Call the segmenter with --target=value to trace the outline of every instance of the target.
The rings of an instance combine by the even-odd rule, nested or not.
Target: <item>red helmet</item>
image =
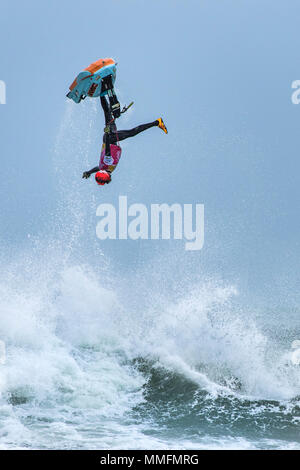
[[[97,183],[97,184],[102,185],[110,183],[111,179],[111,177],[110,173],[104,170],[99,170],[95,175],[95,179]]]

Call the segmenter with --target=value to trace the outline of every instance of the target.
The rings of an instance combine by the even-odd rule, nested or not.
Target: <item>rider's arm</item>
[[[83,174],[82,178],[89,178],[91,174],[96,173],[98,170],[99,172],[99,166],[97,166],[92,169],[88,171],[85,171]]]

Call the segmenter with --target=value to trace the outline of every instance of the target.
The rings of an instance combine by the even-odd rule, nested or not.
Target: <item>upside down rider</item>
[[[164,131],[167,135],[168,131],[161,117],[151,123],[143,124],[129,130],[117,130],[114,118],[111,109],[105,96],[101,96],[100,99],[105,118],[105,126],[103,138],[103,143],[101,152],[99,165],[83,173],[82,178],[89,178],[91,174],[96,173],[95,178],[96,182],[100,185],[111,183],[111,174],[117,166],[120,159],[122,150],[118,142],[134,136],[152,127],[158,127]]]

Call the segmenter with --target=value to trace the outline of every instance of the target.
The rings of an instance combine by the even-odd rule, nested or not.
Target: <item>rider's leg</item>
[[[125,130],[113,131],[110,134],[110,142],[113,143],[124,140],[130,137],[133,137],[142,132],[152,127],[158,126],[159,124],[158,120],[157,120],[150,123],[140,125],[136,127],[129,130]]]
[[[113,119],[113,117],[111,112],[110,107],[107,100],[105,96],[100,96],[100,100],[103,111],[104,111],[105,123],[106,127]]]
[[[106,91],[110,106],[110,109],[112,113],[114,118],[116,118],[120,117],[121,112],[120,108],[120,104],[116,95],[114,88],[112,79],[112,75],[108,75],[102,79],[102,86],[101,90],[102,92]]]
[[[103,135],[103,142],[105,145],[105,155],[110,155],[110,144],[112,143],[110,139],[110,134],[111,136],[110,130],[115,131],[117,130],[116,125],[114,121],[110,107],[105,96],[100,96],[100,100],[102,108],[104,113],[105,123],[105,127],[109,128],[104,130],[105,131]]]
[[[107,100],[105,96],[101,96],[100,99],[101,105],[103,109],[105,118],[105,123],[106,127],[109,126],[108,132],[104,132],[103,139],[104,144],[105,142],[105,155],[110,155],[110,144],[115,142],[113,142],[110,137],[117,131],[115,130],[117,130],[111,110]]]

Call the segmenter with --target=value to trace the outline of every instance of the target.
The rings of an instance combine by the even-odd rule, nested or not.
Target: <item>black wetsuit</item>
[[[110,145],[134,136],[152,127],[158,126],[159,124],[158,119],[150,123],[140,125],[136,127],[129,130],[117,130],[116,124],[109,106],[107,99],[103,96],[104,97],[100,97],[101,104],[104,112],[105,119],[106,131],[103,136],[103,141],[105,144],[105,155],[111,156]],[[99,171],[99,166],[97,166],[85,173],[91,174]]]

